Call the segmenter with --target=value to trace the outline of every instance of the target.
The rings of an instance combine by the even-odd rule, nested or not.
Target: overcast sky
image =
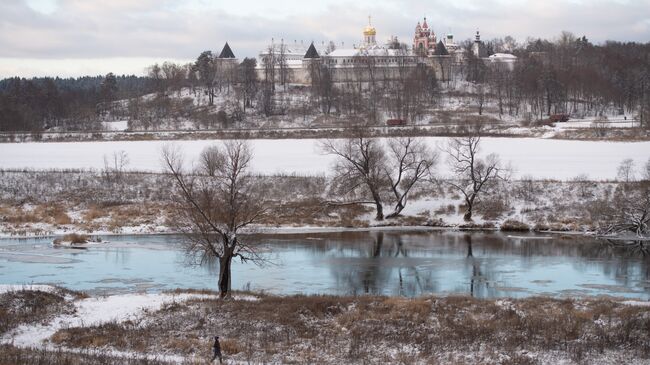
[[[18,76],[70,76],[104,74],[110,71],[141,75],[148,64],[165,60],[184,62],[194,59],[203,50],[219,51],[227,40],[238,58],[255,56],[272,38],[288,41],[321,42],[330,40],[350,46],[360,41],[362,30],[371,14],[380,41],[393,35],[410,44],[416,22],[425,15],[437,34],[452,32],[459,41],[471,37],[479,29],[485,39],[510,35],[523,42],[528,37],[553,38],[565,29],[579,36],[586,35],[593,43],[609,40],[650,42],[650,0],[428,0],[321,0],[317,1],[297,0],[230,0],[0,0],[0,77]]]

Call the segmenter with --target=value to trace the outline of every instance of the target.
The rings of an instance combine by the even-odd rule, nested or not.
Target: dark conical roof
[[[313,43],[314,42],[312,42],[305,55],[304,58],[309,59],[311,59],[320,58],[320,57]]]
[[[236,58],[228,43],[226,42],[218,58],[229,58],[233,59]]]
[[[436,46],[435,49],[434,55],[441,56],[445,56],[449,55],[449,54],[443,42],[441,41],[439,41]]]

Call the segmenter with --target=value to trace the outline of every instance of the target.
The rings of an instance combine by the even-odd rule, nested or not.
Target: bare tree
[[[607,133],[607,129],[609,128],[609,124],[607,116],[599,116],[593,121],[591,126],[596,132],[599,137],[605,137]]]
[[[479,134],[475,134],[464,137],[451,139],[447,145],[445,151],[448,156],[448,161],[451,171],[455,177],[447,182],[463,195],[467,209],[463,219],[471,222],[473,209],[478,196],[489,188],[492,183],[499,179],[504,179],[506,170],[501,165],[499,157],[495,154],[490,154],[483,159],[477,157],[480,151],[479,147],[481,138]]]
[[[290,69],[288,63],[287,51],[287,47],[282,40],[280,45],[280,49],[277,55],[276,60],[279,72],[280,82],[283,87],[284,88],[289,80],[290,76]]]
[[[194,65],[195,69],[197,72],[199,79],[205,88],[205,92],[208,96],[210,106],[214,105],[214,99],[216,95],[216,91],[215,90],[217,74],[218,73],[217,66],[215,59],[211,51],[203,51],[197,59]]]
[[[633,159],[628,158],[623,160],[620,164],[617,170],[617,178],[621,181],[628,183],[635,180],[634,163]]]
[[[328,140],[322,143],[321,147],[324,153],[338,156],[334,168],[333,184],[339,188],[344,195],[361,190],[364,194],[370,196],[376,208],[376,220],[383,220],[384,218],[381,190],[384,183],[385,155],[379,140],[367,138],[362,131],[358,129],[356,137],[337,141]]]
[[[102,172],[104,177],[107,182],[118,182],[122,180],[126,166],[128,166],[129,162],[128,154],[124,151],[116,151],[110,156],[103,155],[104,163],[104,168]]]
[[[475,99],[477,104],[478,110],[479,115],[482,115],[485,103],[488,96],[488,93],[484,84],[477,84],[475,90]]]
[[[164,94],[165,86],[163,80],[163,76],[161,67],[156,63],[146,69],[147,76],[152,79],[154,85],[154,89],[160,94]]]
[[[437,162],[438,158],[438,154],[430,150],[423,141],[422,139],[409,137],[403,138],[394,138],[389,140],[388,145],[388,161],[385,165],[385,173],[395,200],[395,204],[394,211],[385,218],[392,218],[398,216],[405,207],[407,203],[407,199],[408,195],[414,187],[423,181],[431,173],[431,169]]]
[[[247,107],[252,107],[252,103],[258,91],[258,78],[256,69],[257,61],[253,58],[245,58],[239,66],[239,87],[238,87],[240,98],[242,101],[243,112],[245,113]]]
[[[219,260],[219,278],[218,285],[220,294],[223,298],[230,293],[231,269],[232,258],[240,258],[243,262],[250,261],[259,263],[262,259],[250,245],[246,244],[239,234],[241,230],[261,220],[268,211],[268,203],[260,183],[248,172],[253,154],[248,143],[243,141],[226,141],[224,145],[209,153],[220,155],[212,157],[220,163],[212,175],[189,174],[185,172],[182,152],[167,145],[163,150],[162,159],[166,170],[175,182],[176,189],[174,197],[175,219],[178,230],[184,233],[184,245],[187,255],[201,263],[209,263]]]
[[[163,76],[165,80],[165,89],[169,89],[177,92],[180,94],[183,84],[187,77],[186,69],[183,65],[177,64],[170,62],[164,62],[161,68]]]
[[[215,176],[220,168],[224,166],[224,155],[219,147],[215,145],[205,148],[201,153],[199,159],[198,173],[207,175],[211,177]]]
[[[650,185],[643,183],[636,183],[638,184],[620,186],[613,199],[613,207],[608,218],[609,224],[604,231],[603,234],[630,232],[635,234],[640,237],[646,236],[650,235]]]
[[[275,47],[272,43],[267,49],[267,54],[262,57],[262,63],[264,70],[264,83],[270,85],[273,92],[275,91],[276,71],[276,66],[277,60],[276,54]]]

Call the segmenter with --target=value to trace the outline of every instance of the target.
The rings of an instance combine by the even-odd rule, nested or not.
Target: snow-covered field
[[[617,167],[623,159],[632,158],[639,167],[650,158],[650,142],[620,142],[557,140],[526,138],[483,138],[482,143],[482,153],[498,153],[504,162],[511,163],[515,170],[514,177],[531,176],[537,178],[569,179],[581,174],[586,174],[593,179],[615,179]],[[187,159],[195,159],[204,147],[219,142],[212,140],[195,140],[191,141],[126,141],[102,142],[23,143],[0,144],[0,168],[65,169],[102,169],[103,157],[118,151],[126,151],[129,159],[128,170],[158,171],[162,169],[160,159],[162,147],[167,144],[178,145],[184,152]],[[283,173],[310,174],[327,174],[334,157],[322,154],[316,139],[296,139],[292,140],[252,140],[254,151],[253,170],[262,174]],[[444,145],[446,137],[425,137],[432,149]],[[439,168],[445,169],[444,162]]]

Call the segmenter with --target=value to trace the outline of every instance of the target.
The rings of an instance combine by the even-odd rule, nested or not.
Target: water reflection
[[[248,238],[273,264],[260,267],[249,264],[234,263],[232,287],[237,289],[249,286],[254,290],[263,290],[279,294],[372,294],[414,296],[431,293],[446,294],[464,294],[479,298],[512,296],[517,297],[545,294],[558,296],[579,294],[621,296],[650,299],[650,266],[648,257],[630,247],[648,248],[644,243],[624,247],[587,237],[539,236],[532,235],[510,236],[497,233],[431,232],[379,232],[312,234],[249,236]],[[180,236],[132,236],[110,237],[111,243],[81,251],[53,249],[46,240],[23,242],[0,239],[0,283],[58,282],[74,289],[109,291],[165,290],[177,287],[216,288],[216,266],[188,266],[179,244]]]

